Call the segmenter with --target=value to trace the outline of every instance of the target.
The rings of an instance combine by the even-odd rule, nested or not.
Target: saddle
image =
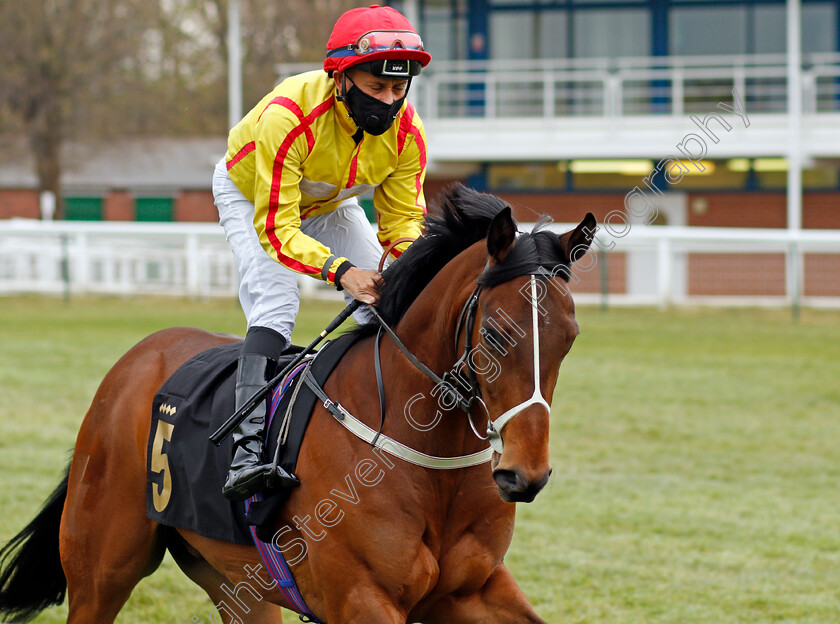
[[[272,519],[290,494],[287,489],[264,492],[245,509],[243,502],[230,501],[222,496],[221,490],[228,471],[232,452],[232,438],[228,436],[218,448],[207,437],[234,412],[234,390],[236,369],[241,343],[233,343],[203,351],[186,362],[163,384],[154,397],[152,419],[147,449],[147,517],[161,524],[189,530],[209,538],[240,544],[254,545],[249,525],[256,525],[258,535],[272,535]],[[315,356],[309,357],[293,370],[274,391],[266,437],[266,454],[269,459],[279,454],[278,464],[291,474],[295,473],[298,456],[317,397],[302,378],[308,374],[322,387],[344,354],[357,340],[356,334],[346,334],[324,344]],[[303,350],[293,346],[280,357],[279,371]]]

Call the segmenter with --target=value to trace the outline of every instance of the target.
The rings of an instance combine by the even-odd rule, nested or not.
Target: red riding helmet
[[[431,61],[431,55],[425,51],[420,37],[407,19],[393,7],[373,5],[349,10],[338,19],[326,44],[327,52],[323,69],[330,74],[335,71],[343,71],[356,65],[372,63],[363,69],[375,68],[373,73],[384,76],[401,77],[418,74],[421,66],[425,67]],[[410,61],[407,63],[388,63],[392,61]]]

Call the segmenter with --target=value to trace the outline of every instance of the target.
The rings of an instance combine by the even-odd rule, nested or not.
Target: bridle
[[[534,341],[534,392],[531,398],[510,409],[494,420],[488,415],[487,435],[483,436],[477,431],[471,417],[472,405],[479,401],[487,409],[480,395],[480,388],[476,374],[470,362],[472,339],[479,299],[482,289],[481,276],[477,281],[476,288],[462,308],[456,332],[456,349],[462,326],[467,330],[464,353],[457,362],[457,367],[467,366],[469,379],[468,398],[464,397],[451,382],[438,375],[411,353],[379,314],[374,306],[369,306],[370,312],[380,325],[374,347],[374,362],[380,402],[380,424],[377,432],[352,414],[339,403],[330,398],[312,376],[304,373],[303,381],[321,402],[326,410],[343,426],[354,435],[379,449],[410,463],[430,469],[447,470],[474,467],[490,461],[494,452],[501,454],[503,450],[501,431],[509,421],[528,407],[541,404],[549,412],[549,405],[542,396],[539,386],[539,356],[538,301],[535,275],[552,276],[546,271],[539,267],[531,276],[531,287],[532,321]],[[489,440],[489,446],[480,451],[471,454],[452,457],[433,456],[414,449],[382,433],[385,415],[385,398],[379,351],[383,332],[388,334],[409,362],[441,388],[451,403],[448,409],[458,407],[467,413],[471,428],[480,439]]]
[[[501,432],[505,425],[524,410],[533,405],[541,405],[550,413],[550,407],[542,395],[539,382],[539,333],[538,320],[539,302],[537,298],[536,275],[550,278],[551,274],[541,267],[530,274],[530,287],[534,357],[534,392],[530,398],[509,409],[496,419],[492,419],[482,398],[476,371],[470,360],[473,347],[472,341],[479,300],[484,286],[480,275],[476,286],[462,308],[456,325],[455,344],[457,349],[462,330],[466,331],[463,352],[450,371],[440,377],[414,356],[377,312],[374,306],[370,306],[371,313],[380,325],[375,344],[375,366],[380,402],[380,427],[378,437],[383,427],[385,410],[384,388],[379,357],[379,346],[383,329],[390,336],[400,350],[415,367],[444,390],[452,406],[457,407],[466,413],[472,430],[481,439],[486,439],[495,452],[502,453],[503,447]],[[488,418],[486,435],[480,435],[472,419],[472,406],[477,403],[483,406]],[[461,372],[465,367],[467,374],[466,386]],[[461,394],[455,384],[466,390],[466,397]]]
[[[503,443],[501,437],[501,431],[508,422],[527,408],[533,405],[542,405],[550,415],[550,406],[542,395],[540,387],[539,357],[540,353],[539,346],[539,328],[538,324],[539,302],[537,298],[536,276],[531,273],[530,278],[531,291],[532,321],[534,360],[534,391],[530,399],[526,400],[511,408],[494,420],[490,420],[488,415],[488,437],[491,447],[499,453],[503,451]]]

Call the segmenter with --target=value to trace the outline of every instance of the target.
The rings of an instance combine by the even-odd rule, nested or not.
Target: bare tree
[[[0,0],[0,133],[25,137],[34,160],[40,190],[55,192],[61,216],[61,146],[68,140],[104,140],[132,136],[223,135],[227,130],[227,0]],[[278,62],[321,61],[332,25],[343,10],[367,3],[350,0],[290,0],[276,1],[242,0],[243,32],[244,100],[247,106],[253,104],[274,85]]]
[[[3,68],[3,79],[0,83],[0,106],[21,122],[33,156],[40,189],[52,191],[60,202],[61,144],[72,131],[73,114],[88,102],[106,97],[112,76],[123,68],[123,64],[134,56],[144,31],[143,24],[156,9],[152,4],[141,0],[20,0],[0,2],[0,64]]]
[[[333,25],[338,17],[345,11],[356,6],[366,6],[370,3],[363,0],[286,0],[282,2],[263,2],[256,0],[241,0],[243,51],[243,101],[247,105],[256,103],[277,81],[277,67],[278,63],[311,62],[316,65],[322,61],[326,50],[325,46]],[[182,0],[197,5],[196,14],[205,26],[208,33],[212,33],[216,38],[218,58],[225,70],[227,66],[227,42],[228,26],[227,19],[229,0]]]

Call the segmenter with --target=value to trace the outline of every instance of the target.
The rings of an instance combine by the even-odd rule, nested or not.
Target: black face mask
[[[345,93],[344,98],[350,110],[351,116],[359,128],[371,135],[377,136],[383,134],[391,127],[405,100],[406,95],[389,105],[365,93],[351,82],[352,86]]]

